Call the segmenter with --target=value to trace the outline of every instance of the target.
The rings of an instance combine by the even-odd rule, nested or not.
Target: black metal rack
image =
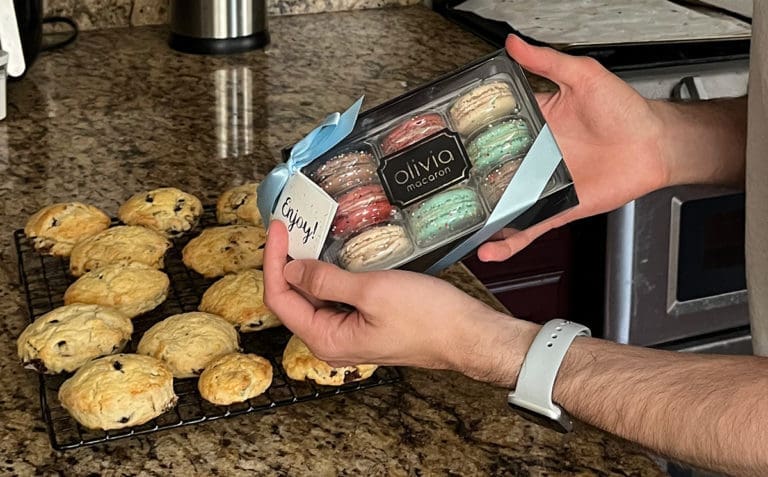
[[[60,404],[57,395],[59,387],[70,375],[39,375],[39,387],[42,412],[52,447],[57,450],[67,450],[209,421],[253,413],[396,382],[403,378],[398,368],[380,368],[367,380],[349,383],[339,387],[319,386],[310,381],[300,382],[288,378],[281,364],[282,353],[291,333],[281,327],[258,332],[240,334],[243,352],[255,353],[269,359],[274,369],[273,381],[269,389],[262,395],[242,403],[225,406],[214,405],[202,399],[197,392],[197,379],[174,379],[174,389],[180,400],[174,409],[143,425],[124,429],[108,431],[86,429],[75,421]],[[30,322],[42,315],[63,304],[63,294],[74,279],[68,272],[68,261],[57,257],[43,255],[36,252],[22,230],[15,230],[14,241],[18,257],[19,276],[25,293]],[[134,334],[125,352],[133,352],[142,334],[155,323],[173,314],[196,311],[203,293],[215,280],[205,278],[184,266],[180,252],[195,232],[175,241],[165,258],[165,270],[171,281],[168,299],[156,309],[133,320]],[[207,207],[196,232],[207,226],[215,225],[215,216],[212,208]]]

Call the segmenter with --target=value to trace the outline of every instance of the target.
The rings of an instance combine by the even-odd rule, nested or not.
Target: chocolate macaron
[[[514,176],[523,162],[522,158],[508,160],[488,173],[481,181],[481,189],[484,196],[489,207],[495,208],[503,194],[508,187]],[[542,192],[542,196],[554,188],[557,180],[555,176],[551,176]]]
[[[412,117],[401,123],[392,130],[383,140],[381,144],[382,151],[386,155],[394,153],[405,148],[448,127],[446,122],[440,114],[434,113],[427,113]]]
[[[495,207],[498,203],[502,195],[522,163],[522,159],[513,159],[504,163],[487,174],[482,181],[482,188],[483,194],[486,199],[487,203],[490,207]]]
[[[371,184],[378,183],[377,169],[373,155],[363,150],[356,150],[342,153],[334,156],[317,168],[308,173],[309,177],[329,194],[334,197],[352,188]]]

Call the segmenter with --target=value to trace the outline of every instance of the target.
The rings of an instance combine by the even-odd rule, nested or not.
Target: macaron
[[[498,204],[499,200],[522,163],[522,159],[511,159],[497,167],[485,176],[481,186],[483,194],[489,206],[494,207]]]
[[[409,256],[413,251],[413,245],[404,227],[396,224],[388,224],[372,227],[349,239],[340,250],[338,257],[338,263],[347,270],[355,272],[386,269]]]
[[[499,165],[511,157],[519,156],[527,152],[533,140],[525,121],[521,119],[505,119],[483,130],[470,140],[466,151],[476,170],[481,171],[486,171]]]
[[[450,118],[457,131],[465,137],[480,127],[506,115],[516,112],[518,105],[510,85],[503,81],[492,81],[475,87],[458,98],[449,109]]]
[[[338,198],[338,207],[330,232],[336,237],[344,236],[355,233],[369,226],[390,220],[395,210],[389,202],[382,187],[376,184],[356,188]]]
[[[434,113],[429,113],[411,117],[394,128],[382,141],[381,146],[383,153],[388,155],[403,149],[410,145],[415,143],[440,131],[448,127],[446,122],[440,114]]]
[[[358,150],[343,153],[336,155],[309,173],[309,177],[329,194],[334,197],[354,187],[378,183],[377,169],[373,155],[366,151]]]
[[[497,205],[501,197],[507,188],[513,177],[521,165],[523,160],[522,158],[508,160],[487,174],[483,179],[481,185],[481,189],[488,205],[493,208]],[[541,194],[541,197],[554,188],[557,182],[557,178],[553,175],[548,181]]]
[[[456,236],[482,222],[485,218],[484,210],[476,193],[471,189],[464,187],[445,190],[421,202],[409,211],[409,219],[416,242],[419,246],[428,246],[446,239]]]

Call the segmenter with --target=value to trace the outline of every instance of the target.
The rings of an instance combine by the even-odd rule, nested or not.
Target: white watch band
[[[535,338],[528,351],[520,371],[515,389],[509,393],[508,402],[512,405],[555,420],[562,421],[566,430],[570,430],[570,420],[565,416],[560,407],[553,403],[552,396],[555,381],[563,360],[573,340],[579,336],[591,336],[590,330],[585,326],[565,320],[550,320],[544,325]]]

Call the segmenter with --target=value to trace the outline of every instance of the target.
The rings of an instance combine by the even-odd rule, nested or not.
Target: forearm
[[[741,186],[744,180],[747,120],[747,101],[746,97],[704,101],[688,102],[650,101],[651,106],[657,115],[663,126],[660,140],[660,149],[668,167],[669,185],[694,184],[715,184]]]
[[[693,464],[738,475],[768,475],[768,433],[764,430],[768,417],[768,399],[764,398],[768,385],[768,360],[756,357],[704,355],[670,352],[617,344],[599,339],[577,338],[568,352],[559,372],[552,399],[578,419],[644,446],[658,453]],[[486,346],[477,346],[478,353],[463,369],[470,376],[507,387],[514,387],[521,364],[537,330],[537,326],[507,317],[482,332]]]
[[[768,361],[757,357],[705,355],[678,353],[620,345],[598,339],[576,339],[559,373],[553,398],[579,419],[641,444],[660,453],[692,463],[738,475],[768,475],[768,433],[764,430],[768,418],[768,400],[765,395],[768,384]]]

